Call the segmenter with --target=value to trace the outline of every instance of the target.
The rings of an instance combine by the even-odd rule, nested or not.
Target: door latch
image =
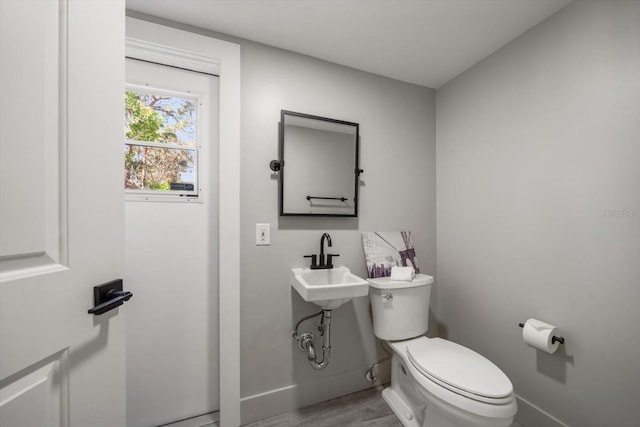
[[[128,291],[123,291],[123,279],[117,279],[101,285],[94,286],[94,307],[88,310],[88,314],[101,315],[123,304],[132,298],[133,294]]]

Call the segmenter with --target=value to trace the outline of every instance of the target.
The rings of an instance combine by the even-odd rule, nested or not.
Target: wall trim
[[[520,396],[516,395],[518,406],[518,411],[515,417],[516,421],[525,427],[570,427],[569,425],[564,423],[545,411]]]
[[[241,398],[241,422],[244,424],[287,412],[306,406],[374,387],[372,383],[366,381],[365,376],[366,369],[337,374],[336,375],[307,383],[299,383]]]
[[[240,425],[240,240],[240,97],[241,90],[240,57],[240,45],[130,17],[126,17],[129,52],[140,47],[144,45],[150,49],[144,54],[160,56],[168,52],[179,53],[184,61],[190,61],[192,67],[205,66],[210,73],[212,66],[219,62],[220,73],[219,88],[219,200],[225,200],[219,206],[219,301],[219,365],[225,369],[220,369],[220,427],[234,427]],[[153,60],[148,56],[141,59]]]
[[[177,48],[130,37],[126,37],[126,56],[162,64],[168,64],[204,73],[219,75],[220,71],[220,62],[218,59]]]

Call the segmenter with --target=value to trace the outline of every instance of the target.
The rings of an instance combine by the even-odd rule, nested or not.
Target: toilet
[[[413,281],[392,281],[389,277],[369,279],[374,331],[377,337],[388,342],[392,350],[391,385],[382,392],[383,399],[406,427],[510,427],[517,410],[517,405],[510,380],[498,367],[481,355],[465,347],[440,338],[428,338],[423,335],[428,330],[428,317],[431,288],[433,277],[418,273]]]

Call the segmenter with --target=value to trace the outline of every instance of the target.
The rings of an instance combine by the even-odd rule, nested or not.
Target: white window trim
[[[240,45],[132,18],[127,16],[127,39],[126,48],[127,56],[159,62],[158,57],[173,51],[169,64],[173,65],[175,56],[182,57],[184,61],[196,61],[190,68],[207,64],[210,68],[201,71],[220,75],[219,116],[219,199],[224,201],[219,208],[219,294],[220,314],[219,325],[220,367],[220,397],[220,427],[232,427],[240,425],[240,280],[240,78]],[[209,71],[215,63],[219,70]]]
[[[126,36],[126,56],[160,64],[170,65],[196,71],[212,74],[219,75],[220,71],[220,60],[209,56],[186,50],[173,46],[156,43],[149,41]],[[127,18],[128,22],[135,18]]]
[[[195,170],[194,191],[164,191],[141,189],[124,189],[125,195],[125,201],[144,202],[198,203],[203,203],[200,193],[203,189],[201,186],[201,173],[200,169],[202,165],[200,159],[202,155],[208,155],[208,147],[202,147],[201,138],[200,114],[199,107],[196,107],[198,111],[196,116],[198,121],[197,137],[194,145],[190,146],[166,143],[157,143],[146,141],[127,140],[124,136],[124,145],[131,145],[184,150],[195,151]],[[200,102],[200,95],[192,93],[168,90],[166,89],[127,83],[124,90],[130,90],[138,93],[157,94],[183,98],[195,101],[198,106]]]

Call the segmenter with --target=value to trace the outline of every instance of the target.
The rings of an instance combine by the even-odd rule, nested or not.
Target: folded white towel
[[[393,281],[412,281],[415,276],[415,272],[413,267],[407,267],[393,266],[391,270],[391,274],[390,279]]]

